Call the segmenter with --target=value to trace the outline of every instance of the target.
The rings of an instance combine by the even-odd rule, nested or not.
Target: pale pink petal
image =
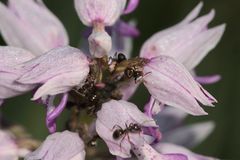
[[[201,84],[212,84],[217,82],[221,80],[221,75],[216,74],[214,75],[200,76],[195,76],[194,79]]]
[[[199,144],[207,138],[213,130],[215,125],[214,124],[213,122],[204,122],[202,123],[197,123],[190,125],[185,126],[177,128],[176,129],[166,133],[163,137],[163,141],[187,147],[193,147]]]
[[[106,55],[108,55],[111,50],[112,46],[112,42],[111,38],[107,32],[105,30],[101,31],[97,31],[94,29],[92,33],[88,38],[89,44],[89,50],[92,56],[98,58],[100,58]]]
[[[225,28],[225,24],[218,26],[203,32],[198,36],[193,39],[195,40],[185,43],[184,47],[179,48],[179,54],[183,56],[182,60],[181,60],[185,66],[189,69],[194,69],[202,60],[207,54],[210,51],[214,48],[216,47],[216,46],[219,42],[224,32]],[[181,59],[180,56],[179,59]]]
[[[154,147],[158,152],[166,154],[178,153],[183,154],[187,156],[188,160],[218,160],[215,158],[209,157],[200,155],[192,152],[186,148],[184,148],[184,147],[169,143],[158,143],[160,144],[156,144]]]
[[[61,133],[55,133],[51,135],[50,134],[47,138],[39,148],[25,157],[26,160],[40,160],[38,159],[45,160],[66,160],[70,159],[75,160],[84,160],[85,158],[84,144],[83,142],[77,133],[69,132],[70,131],[65,131]]]
[[[187,116],[187,113],[183,111],[173,107],[167,106],[166,106],[160,113],[155,116],[154,117],[154,118],[156,122],[159,126],[160,129],[163,134],[167,133],[172,130],[177,128],[183,121]]]
[[[144,107],[145,114],[149,116],[150,117],[151,117],[158,114],[160,112],[166,107],[164,106],[166,105],[162,104],[156,100],[152,97],[151,97],[149,101]]]
[[[143,143],[145,144],[141,146],[135,146],[133,149],[133,151],[136,156],[139,160],[188,160],[186,156],[184,154],[180,153],[176,154],[177,153],[167,154],[161,154],[159,153],[148,144],[147,143]]]
[[[201,2],[203,1],[199,2],[197,6],[179,23],[182,25],[188,23],[189,23],[195,19],[199,14],[203,6],[203,2]]]
[[[0,3],[0,29],[4,39],[8,45],[19,47],[29,50],[36,55],[39,55],[49,50],[58,46],[67,45],[68,43],[68,37],[66,32],[62,24],[55,15],[48,10],[41,0],[36,1],[32,0],[9,0],[9,6],[7,7]]]
[[[88,26],[90,26],[94,23],[97,22],[102,23],[107,26],[111,26],[112,25],[118,20],[120,16],[123,12],[126,4],[126,0],[117,0],[119,1],[113,0],[74,0],[75,4],[75,7],[79,17],[84,24]]]
[[[46,95],[54,95],[66,92],[70,90],[76,86],[81,86],[87,77],[89,70],[89,63],[86,56],[78,49],[66,46],[66,47],[55,48],[49,52],[26,63],[21,68],[28,71],[16,81],[26,84],[43,84],[36,92],[33,98],[34,100]]]
[[[213,103],[217,101],[196,82],[188,71],[184,67],[184,66],[177,62],[173,59],[169,57],[165,56],[162,56],[151,59],[150,61],[144,68],[144,74],[147,76],[144,76],[144,83],[150,93],[155,99],[164,104],[179,108],[191,114],[196,115],[201,115],[208,114],[199,106],[198,101],[204,105],[213,106]]]
[[[1,55],[0,64],[0,95],[1,103],[3,103],[3,100],[7,98],[13,97],[24,93],[31,90],[37,86],[31,84],[27,84],[17,83],[15,80],[19,78],[24,72],[18,65],[22,63],[32,59],[34,56],[29,52],[22,49],[11,47],[0,47],[0,57]]]
[[[128,14],[132,12],[138,7],[139,1],[140,0],[129,0],[128,4],[125,10],[124,9],[124,14]]]
[[[1,55],[0,62],[0,72],[2,69],[2,67],[10,66],[14,66],[30,60],[34,58],[35,56],[31,53],[23,49],[19,48],[12,47],[6,46],[1,46],[0,49],[0,57]]]
[[[144,139],[142,133],[129,133],[122,141],[121,138],[118,140],[113,139],[113,132],[117,129],[119,129],[115,126],[117,125],[124,129],[127,127],[125,126],[131,123],[136,123],[140,125],[140,126],[153,127],[157,127],[153,119],[148,117],[143,113],[133,104],[122,100],[118,101],[114,100],[110,100],[112,101],[107,102],[102,105],[102,109],[97,113],[96,130],[99,136],[105,141],[108,146],[110,151],[112,155],[117,155],[124,158],[131,157],[130,151],[131,149],[131,144],[139,145],[143,144]],[[128,138],[129,135],[129,140]]]
[[[184,56],[177,53],[178,49],[182,47],[186,43],[193,38],[203,31],[206,30],[206,26],[213,18],[215,13],[212,11],[207,15],[199,18],[193,22],[185,25],[176,25],[170,28],[168,28],[155,34],[149,39],[145,42],[141,50],[140,56],[148,58],[155,57],[161,55],[167,55],[175,58],[178,60],[179,56]]]
[[[211,50],[215,47],[220,40],[223,34],[224,30],[224,25],[210,29],[207,28],[208,23],[210,23],[213,18],[215,14],[214,9],[210,13],[195,20],[193,20],[198,14],[202,7],[202,3],[200,3],[183,21],[176,25],[172,27],[166,29],[155,34],[149,39],[145,43],[142,48],[140,54],[142,57],[149,58],[155,57],[161,55],[165,55],[170,56],[174,58],[178,61],[186,66],[190,70],[194,68],[207,54]]]
[[[27,92],[35,88],[37,86],[33,84],[24,84],[16,82],[16,78],[17,79],[21,76],[21,72],[17,73],[9,73],[0,71],[0,99],[4,99],[13,97]]]
[[[75,86],[81,86],[86,79],[87,75],[89,71],[88,69],[84,70],[79,70],[79,72],[64,73],[48,80],[36,91],[32,99],[33,100],[39,99],[40,97],[48,95],[56,95],[61,93],[65,93],[67,92]]]

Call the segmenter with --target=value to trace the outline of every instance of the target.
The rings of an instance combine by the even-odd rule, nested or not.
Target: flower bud
[[[94,26],[92,34],[90,35],[88,39],[89,43],[89,48],[91,55],[93,55],[95,57],[100,58],[104,56],[105,55],[109,55],[107,54],[111,51],[112,45],[112,40],[111,38],[105,30],[104,28],[105,27],[100,24],[95,26]]]

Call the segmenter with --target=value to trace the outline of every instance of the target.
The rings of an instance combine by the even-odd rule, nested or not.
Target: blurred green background
[[[222,75],[222,79],[219,83],[205,87],[217,98],[219,102],[215,108],[204,107],[209,113],[209,116],[199,117],[189,117],[186,123],[208,120],[213,120],[216,124],[216,129],[207,140],[193,150],[199,153],[225,159],[240,159],[240,123],[240,108],[238,101],[240,98],[240,55],[240,36],[239,32],[240,26],[240,1],[236,0],[204,0],[204,7],[201,14],[208,13],[210,9],[215,8],[216,12],[215,20],[209,25],[212,26],[223,23],[227,23],[227,29],[220,43],[205,59],[197,68],[198,75],[205,75],[214,73],[218,73]],[[144,41],[155,32],[170,26],[178,22],[197,5],[199,1],[193,0],[142,0],[139,7],[134,13],[124,17],[124,19],[129,20],[133,18],[137,20],[138,26],[141,31],[141,36],[134,41],[134,54],[137,55],[140,48]],[[1,109],[9,122],[22,124],[28,131],[33,134],[35,138],[41,139],[45,138],[48,133],[45,124],[45,112],[44,107],[35,104],[29,101],[31,94],[21,96],[8,100]],[[78,18],[74,9],[73,0],[45,0],[46,5],[62,20],[69,34],[72,46],[78,46],[81,36],[81,32],[84,28]],[[147,93],[139,92],[132,100],[139,105],[143,105],[147,100]],[[66,111],[58,121],[58,129],[61,130],[68,114]],[[5,44],[1,39],[1,45]]]

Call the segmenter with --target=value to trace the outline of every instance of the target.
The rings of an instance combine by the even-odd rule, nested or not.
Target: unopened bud
[[[108,33],[105,31],[104,27],[100,26],[94,26],[93,32],[92,33],[89,37],[88,39],[89,43],[89,48],[91,55],[97,58],[100,58],[106,55],[111,51],[112,45],[112,40]]]

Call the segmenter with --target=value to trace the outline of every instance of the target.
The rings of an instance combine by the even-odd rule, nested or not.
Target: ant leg
[[[147,72],[147,73],[142,76],[144,77],[152,73],[153,72]]]
[[[141,82],[146,83],[148,83],[144,80],[144,76],[145,77],[153,72],[148,72],[142,76],[140,80]]]
[[[120,144],[120,149],[122,152],[122,146],[121,148],[122,144],[122,143],[125,138],[127,133],[125,133],[123,138],[121,139]]]
[[[152,72],[149,72],[141,76],[134,79],[135,81],[135,85],[137,83],[141,83],[141,82],[145,83],[146,81],[145,82],[144,77],[150,74]]]
[[[128,130],[129,126],[127,125],[127,121],[125,124],[126,130]]]
[[[76,93],[81,96],[86,96],[84,94],[80,93],[77,89],[73,88],[72,90]]]

